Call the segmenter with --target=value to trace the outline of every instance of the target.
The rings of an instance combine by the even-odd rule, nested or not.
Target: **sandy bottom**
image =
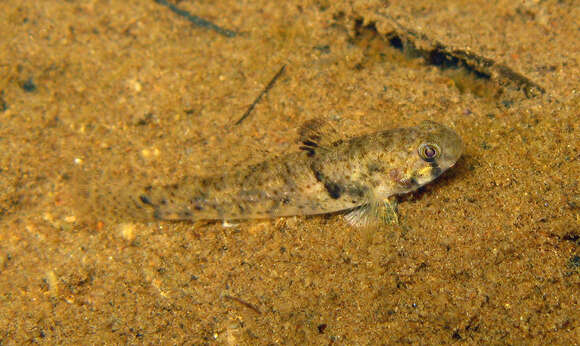
[[[0,344],[44,343],[287,344],[438,344],[458,342],[496,344],[578,344],[580,319],[580,205],[579,178],[580,63],[579,7],[576,1],[483,1],[351,1],[339,4],[329,1],[219,1],[171,1],[174,5],[232,32],[193,24],[158,1],[6,1],[0,3]],[[165,222],[137,218],[127,199],[139,186],[177,182],[184,176],[212,174],[298,150],[297,129],[306,119],[326,117],[346,135],[414,125],[428,118],[454,128],[463,138],[466,152],[454,168],[416,193],[400,197],[399,224],[352,229],[341,214],[240,222],[229,229],[216,222]],[[283,65],[285,70],[242,123],[235,124]]]

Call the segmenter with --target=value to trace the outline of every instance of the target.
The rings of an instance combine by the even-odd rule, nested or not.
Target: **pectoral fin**
[[[399,224],[399,218],[396,210],[397,206],[397,202],[395,198],[390,199],[386,199],[382,201],[373,201],[353,209],[347,214],[344,217],[348,223],[354,227],[362,227],[377,223],[386,225]]]

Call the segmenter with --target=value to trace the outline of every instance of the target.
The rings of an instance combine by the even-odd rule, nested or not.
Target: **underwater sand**
[[[31,343],[54,344],[400,344],[578,344],[580,319],[580,190],[580,88],[580,7],[576,1],[420,1],[291,1],[280,4],[269,1],[172,1],[175,6],[237,33],[232,35],[192,24],[158,1],[6,1],[0,3],[0,345]],[[399,198],[399,224],[352,229],[339,214],[241,222],[227,229],[218,222],[167,222],[134,219],[120,201],[135,186],[176,182],[185,175],[207,175],[297,150],[297,129],[306,119],[327,117],[346,135],[415,125],[428,118],[451,127],[462,136],[466,151],[455,167],[419,191]],[[285,70],[239,126],[235,124],[283,65]]]

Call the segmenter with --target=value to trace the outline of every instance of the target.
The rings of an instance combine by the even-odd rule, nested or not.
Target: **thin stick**
[[[262,91],[239,120],[234,125],[238,125],[248,117],[257,104],[261,99],[273,86],[277,79],[281,76],[284,71],[286,67],[285,63],[268,84]]]
[[[207,20],[192,14],[187,11],[180,9],[174,5],[165,0],[153,0],[156,2],[169,8],[173,12],[183,17],[192,23],[198,26],[206,28],[214,31],[224,36],[229,37],[236,37],[237,33],[228,29],[223,28]]]
[[[241,304],[246,307],[250,309],[259,314],[261,314],[261,311],[255,306],[239,298],[228,295],[224,295],[225,298],[229,299]]]

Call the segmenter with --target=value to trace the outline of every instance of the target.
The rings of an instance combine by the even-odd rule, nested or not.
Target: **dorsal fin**
[[[298,140],[301,145],[300,149],[307,151],[309,156],[314,156],[315,151],[320,147],[324,147],[342,139],[337,130],[330,122],[328,119],[320,118],[313,118],[303,123],[298,132],[299,136]]]

